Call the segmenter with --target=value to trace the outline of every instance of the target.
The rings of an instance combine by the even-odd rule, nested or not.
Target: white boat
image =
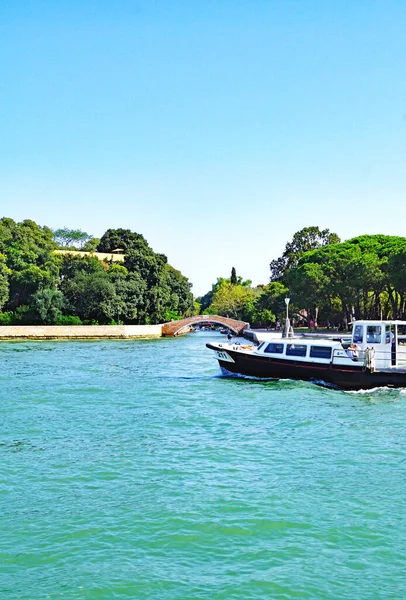
[[[320,335],[309,337],[280,336],[264,341],[258,346],[227,343],[207,343],[206,346],[213,351],[223,373],[264,378],[310,380],[321,382],[345,389],[368,389],[380,386],[399,387],[406,387],[406,321],[382,321],[360,320],[352,323],[351,339],[346,342],[339,338],[324,338]]]

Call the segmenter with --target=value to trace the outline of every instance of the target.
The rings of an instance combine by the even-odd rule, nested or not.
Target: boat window
[[[284,345],[285,344],[279,343],[269,343],[265,349],[264,352],[267,353],[274,353],[281,354],[283,353]]]
[[[287,344],[286,355],[291,356],[306,356],[307,345],[293,344]]]
[[[363,326],[361,325],[356,325],[354,326],[353,337],[353,343],[363,343]]]
[[[331,347],[325,346],[311,346],[310,349],[310,357],[327,359],[331,359],[332,349]]]
[[[261,343],[257,348],[257,350],[260,350],[265,344],[265,342],[261,342]]]
[[[381,326],[369,326],[371,325],[367,326],[367,343],[381,343]]]

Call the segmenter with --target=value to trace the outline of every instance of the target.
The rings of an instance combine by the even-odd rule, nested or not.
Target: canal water
[[[308,383],[288,381],[274,382],[223,378],[205,343],[220,334],[201,331],[175,340],[0,343],[0,598],[7,600],[72,599],[207,600],[292,599],[402,599],[406,597],[406,391],[383,389],[362,394],[334,391]]]

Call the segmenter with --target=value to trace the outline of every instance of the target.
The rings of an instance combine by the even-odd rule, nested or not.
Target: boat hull
[[[383,386],[394,387],[406,387],[406,372],[373,371],[360,365],[339,366],[328,363],[320,363],[278,359],[258,355],[248,351],[227,349],[223,348],[233,361],[218,359],[221,369],[232,374],[271,379],[290,379],[321,382],[343,389],[350,390],[370,389]],[[219,351],[220,347],[207,343],[207,347],[212,350]]]

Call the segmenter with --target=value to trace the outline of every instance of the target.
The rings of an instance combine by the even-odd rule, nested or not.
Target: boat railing
[[[406,368],[406,353],[399,351],[399,346],[397,347],[389,346],[389,344],[385,350],[381,349],[369,349],[374,351],[373,360],[371,366],[372,369],[377,370],[392,368]]]
[[[402,368],[406,368],[406,352],[399,352],[399,346],[395,352],[394,348],[388,345],[386,349],[369,347],[361,350],[351,350],[351,348],[343,349],[334,349],[333,351],[332,364],[346,364],[350,361],[357,363],[365,368],[376,370],[401,367]]]
[[[332,363],[339,364],[343,364],[343,358],[344,362],[349,361],[353,362],[358,363],[364,367],[369,368],[373,368],[375,359],[375,348],[367,348],[363,350],[358,350],[342,349],[338,348],[333,350]]]

